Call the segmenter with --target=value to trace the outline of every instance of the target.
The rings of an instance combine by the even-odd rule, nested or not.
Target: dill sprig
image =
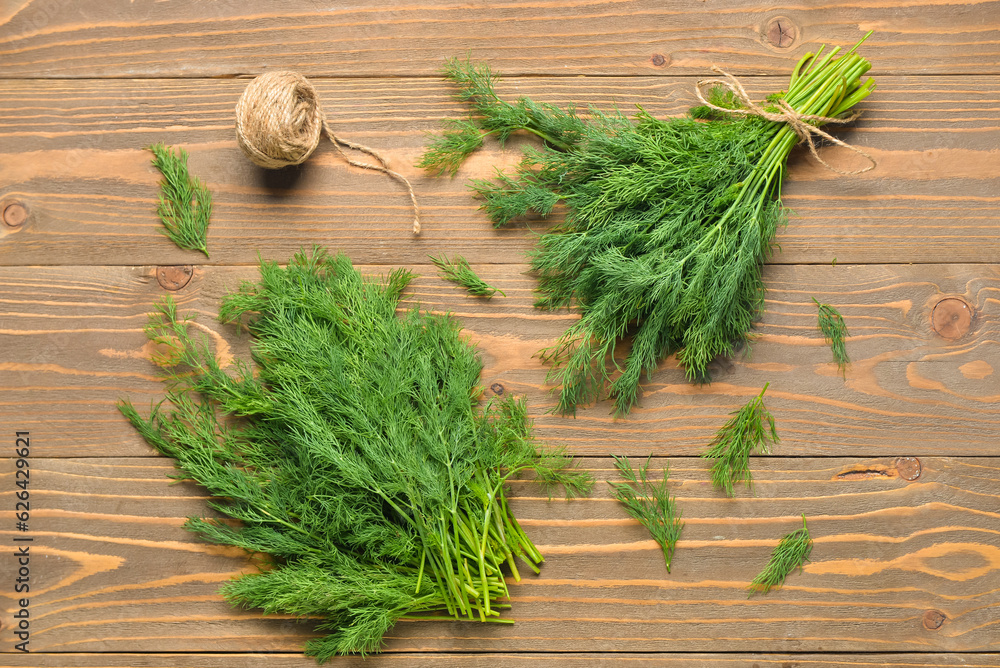
[[[155,361],[166,367],[167,398],[144,417],[126,400],[118,408],[153,447],[176,460],[177,478],[198,482],[213,496],[208,507],[237,521],[191,518],[185,526],[206,540],[272,556],[273,564],[260,572],[239,576],[221,589],[233,605],[316,619],[323,636],[308,642],[305,651],[322,662],[337,654],[377,652],[387,631],[403,616],[512,623],[500,615],[509,605],[505,571],[519,581],[518,558],[537,574],[543,558],[511,512],[504,484],[527,470],[544,486],[562,485],[568,496],[586,493],[593,481],[561,450],[541,449],[534,441],[524,401],[508,397],[480,406],[482,362],[454,319],[413,309],[397,314],[400,296],[414,275],[400,269],[379,280],[361,277],[347,257],[319,250],[295,255],[286,267],[262,261],[259,282],[247,282],[221,302],[220,321],[245,323],[252,335],[251,360],[222,369],[206,337],[196,338],[170,298],[159,304],[146,329],[148,337],[165,348]]]
[[[721,489],[730,497],[735,496],[735,485],[743,481],[752,488],[752,475],[749,468],[750,456],[755,453],[770,453],[770,444],[779,442],[773,415],[764,407],[763,396],[770,384],[766,383],[760,393],[737,411],[732,412],[732,416],[719,431],[709,449],[702,454],[703,458],[714,460],[710,471],[713,485]]]
[[[188,154],[181,148],[175,153],[161,142],[147,147],[153,154],[152,164],[159,170],[163,177],[160,183],[161,190],[157,212],[163,225],[161,232],[182,249],[202,251],[209,258],[206,236],[212,210],[212,196],[203,181],[190,176],[187,165]]]
[[[846,367],[850,361],[846,351],[845,339],[849,336],[844,320],[840,313],[831,305],[820,302],[813,297],[812,299],[818,308],[818,325],[825,339],[831,346],[834,359],[843,375],[846,375]]]
[[[748,598],[757,593],[767,594],[772,588],[781,587],[786,577],[796,569],[801,567],[808,558],[812,549],[812,544],[805,518],[803,513],[803,527],[783,537],[772,553],[769,561],[763,571],[754,578],[750,585]]]
[[[641,377],[652,373],[663,358],[675,353],[690,381],[709,381],[708,365],[719,355],[733,355],[747,341],[766,294],[760,267],[770,253],[776,229],[787,221],[780,200],[787,156],[800,139],[787,124],[697,107],[686,117],[657,120],[640,108],[633,121],[617,111],[606,113],[590,108],[585,119],[572,107],[562,109],[523,97],[511,102],[500,99],[495,90],[499,78],[487,65],[452,59],[445,64],[444,76],[456,86],[455,98],[469,105],[470,117],[450,125],[419,162],[428,171],[453,173],[488,134],[503,143],[515,131],[535,134],[543,145],[527,149],[518,168],[491,181],[473,181],[470,186],[482,200],[481,207],[498,226],[530,213],[546,216],[560,203],[566,212],[564,222],[540,236],[529,262],[539,281],[537,307],[552,309],[576,304],[582,316],[541,356],[551,367],[548,379],[558,390],[557,412],[573,414],[578,406],[612,396],[616,414],[627,414],[636,403]],[[838,58],[839,49],[806,55],[794,68],[787,91],[772,95],[763,107],[773,113],[781,99],[801,114],[841,118],[874,89],[874,81],[861,79],[872,65],[854,52],[857,45]],[[708,101],[724,109],[735,109],[739,104],[731,93],[715,89]],[[614,361],[615,346],[628,334],[633,341],[623,365]]]
[[[445,256],[437,257],[429,256],[434,265],[438,267],[442,278],[462,286],[473,296],[482,296],[488,299],[498,292],[503,296],[507,296],[502,291],[489,285],[478,276],[463,257],[454,254],[450,260]]]
[[[662,479],[659,485],[650,482],[647,475],[652,455],[638,468],[638,476],[626,456],[613,456],[617,468],[626,482],[620,483],[609,481],[616,499],[624,505],[627,513],[645,527],[661,547],[669,574],[672,556],[682,531],[681,511],[676,507],[676,499],[670,495],[667,483],[669,476],[669,464],[665,465]]]

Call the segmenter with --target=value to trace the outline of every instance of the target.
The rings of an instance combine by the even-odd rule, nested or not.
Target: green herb
[[[846,374],[846,367],[850,360],[846,350],[845,340],[849,335],[842,316],[835,308],[828,304],[821,303],[813,297],[812,299],[818,308],[818,325],[825,339],[831,346],[834,359],[842,374]]]
[[[177,154],[161,143],[148,147],[154,156],[151,163],[162,173],[161,190],[157,212],[164,227],[161,232],[182,249],[202,251],[208,258],[206,234],[212,211],[212,195],[203,182],[190,176],[187,165],[188,154],[181,148]]]
[[[750,456],[756,452],[761,453],[770,453],[769,439],[773,443],[779,442],[773,415],[764,407],[763,396],[769,386],[768,382],[758,395],[737,411],[733,415],[719,431],[709,449],[701,457],[715,460],[711,467],[711,477],[714,486],[721,489],[730,497],[735,496],[735,484],[742,482],[752,487],[752,475],[749,468]]]
[[[647,459],[644,465],[640,466],[637,475],[627,457],[614,456],[615,464],[626,483],[618,483],[609,481],[616,499],[624,505],[629,515],[640,522],[646,528],[661,547],[669,574],[674,549],[682,531],[681,511],[677,509],[674,497],[669,494],[667,483],[669,476],[669,465],[664,466],[662,482],[658,485],[649,481],[647,473],[652,456]]]
[[[502,296],[506,296],[503,292],[491,286],[481,279],[471,268],[467,261],[461,256],[453,255],[451,261],[445,256],[438,258],[429,255],[432,262],[439,268],[441,277],[464,287],[472,295],[490,298],[498,291]]]
[[[762,572],[755,577],[749,588],[750,593],[748,597],[752,597],[754,593],[767,593],[773,588],[781,587],[786,577],[796,569],[801,567],[808,558],[812,549],[812,542],[807,528],[805,515],[803,514],[803,527],[783,537],[772,553],[768,563]]]
[[[247,283],[221,301],[220,320],[244,323],[253,336],[252,364],[240,360],[230,369],[221,369],[206,338],[194,338],[169,297],[151,317],[146,334],[166,347],[156,361],[168,367],[170,411],[161,403],[144,419],[126,400],[118,406],[149,444],[177,461],[178,478],[196,481],[215,497],[208,506],[239,523],[191,517],[185,526],[210,542],[236,546],[272,557],[260,573],[244,575],[223,586],[222,593],[233,604],[319,620],[318,629],[328,635],[307,643],[305,651],[322,662],[337,654],[378,651],[384,634],[403,616],[507,622],[499,613],[509,605],[503,566],[518,580],[517,556],[535,573],[543,558],[519,525],[508,504],[505,482],[528,470],[544,485],[563,485],[568,495],[587,492],[592,482],[587,473],[570,469],[571,459],[561,451],[539,449],[534,442],[524,402],[508,397],[479,408],[481,362],[453,319],[411,309],[397,316],[400,297],[413,275],[397,269],[382,280],[362,278],[344,255],[333,257],[320,249],[296,255],[286,268],[263,261],[258,283]]]
[[[516,131],[530,132],[543,140],[542,147],[529,148],[513,174],[501,174],[495,181],[474,181],[471,186],[483,200],[482,207],[498,226],[531,212],[545,216],[560,202],[565,206],[566,220],[540,238],[530,260],[539,281],[539,308],[555,308],[576,304],[582,315],[542,357],[553,366],[548,380],[559,387],[557,412],[574,413],[578,405],[613,395],[617,414],[626,414],[636,402],[641,376],[651,374],[663,358],[676,353],[690,381],[708,381],[708,366],[719,355],[733,355],[746,340],[763,303],[762,263],[770,252],[777,227],[787,220],[779,199],[787,156],[799,139],[789,124],[697,107],[686,117],[658,121],[640,108],[633,123],[623,115],[590,109],[585,120],[572,107],[565,110],[522,97],[511,103],[500,99],[494,89],[499,78],[485,65],[451,59],[443,74],[458,87],[456,98],[469,104],[470,118],[452,124],[428,150],[419,165],[430,171],[454,171],[488,134],[502,142]],[[871,64],[855,53],[856,46],[844,55],[807,54],[794,68],[788,91],[770,96],[764,110],[774,113],[782,100],[800,114],[841,118],[875,88],[871,79],[860,81]],[[708,101],[727,110],[741,107],[731,92],[714,89]],[[623,366],[613,361],[615,345],[628,334],[634,337]]]

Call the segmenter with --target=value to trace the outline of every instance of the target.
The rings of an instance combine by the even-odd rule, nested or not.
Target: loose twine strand
[[[418,206],[413,188],[405,177],[391,169],[386,159],[375,149],[337,137],[331,128],[319,104],[317,94],[311,83],[299,73],[288,71],[275,71],[262,74],[249,83],[236,106],[236,129],[238,144],[249,160],[262,167],[274,169],[303,163],[319,145],[321,133],[325,133],[343,159],[352,166],[381,172],[404,184],[409,194],[413,209],[413,232],[418,235],[421,229]],[[364,152],[373,157],[379,164],[374,164],[353,159],[346,154],[342,147]]]
[[[811,153],[819,163],[831,171],[843,175],[856,175],[872,170],[878,165],[875,159],[866,152],[835,137],[810,122],[845,124],[854,120],[861,114],[857,112],[846,118],[834,118],[816,115],[800,114],[783,99],[777,101],[777,106],[782,109],[782,113],[772,113],[755,104],[737,79],[714,64],[711,69],[726,79],[708,79],[699,81],[696,85],[696,95],[705,106],[724,113],[748,116],[752,115],[761,117],[769,121],[785,123],[795,132],[800,141],[808,144]],[[844,171],[831,165],[821,158],[817,152],[815,136],[853,151],[867,159],[871,164],[861,169],[852,171]],[[745,108],[739,109],[728,109],[710,103],[703,94],[702,88],[709,85],[724,87],[731,91]]]

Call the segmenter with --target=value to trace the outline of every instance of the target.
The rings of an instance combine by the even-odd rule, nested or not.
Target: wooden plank
[[[286,1],[279,9],[261,0],[246,2],[131,3],[124,0],[79,2],[15,0],[0,15],[0,55],[6,77],[78,77],[223,76],[274,68],[295,69],[311,75],[383,76],[424,75],[434,72],[443,57],[471,52],[513,73],[609,74],[702,73],[714,62],[731,67],[742,73],[774,73],[822,43],[849,47],[870,29],[876,31],[864,49],[882,71],[897,73],[998,73],[1000,4],[990,1],[801,4],[780,8],[757,0],[741,0],[720,6],[672,0],[658,3],[601,0],[534,3],[456,3],[447,1],[366,3],[320,8],[305,0]]]
[[[453,179],[423,174],[413,166],[441,119],[460,117],[464,109],[449,99],[450,89],[435,79],[320,80],[316,84],[335,131],[385,152],[393,166],[412,180],[422,207],[424,230],[419,239],[410,235],[411,205],[399,184],[379,174],[348,167],[324,144],[303,168],[270,172],[255,167],[237,150],[231,116],[245,80],[63,81],[7,81],[0,108],[0,210],[20,202],[28,217],[17,229],[0,224],[0,264],[156,264],[202,262],[202,255],[178,249],[160,234],[155,211],[159,177],[142,147],[160,141],[187,148],[193,173],[207,180],[216,200],[209,240],[213,264],[253,263],[258,250],[281,258],[318,241],[342,249],[359,263],[425,262],[427,253],[458,252],[477,262],[519,262],[545,224],[537,221],[495,232],[466,188],[468,177],[489,178],[495,167],[516,162],[518,141],[504,151],[491,143]],[[822,168],[801,150],[792,157],[784,202],[795,213],[777,238],[782,250],[771,259],[778,263],[889,263],[994,262],[998,252],[994,221],[1000,216],[1000,195],[994,178],[1000,171],[1000,86],[992,76],[960,77],[879,77],[878,91],[862,105],[866,115],[840,136],[872,153],[881,164],[874,172],[842,178]],[[627,112],[639,103],[658,116],[678,115],[694,102],[691,79],[590,77],[581,79],[514,78],[501,88],[508,97],[524,94],[558,104],[593,102],[606,111],[616,104]],[[786,85],[783,78],[752,79],[751,94],[763,96]],[[855,164],[843,148],[823,148],[827,158],[845,167]]]
[[[567,311],[547,312],[532,308],[534,282],[523,265],[476,265],[475,270],[509,295],[484,302],[439,279],[429,265],[412,267],[421,276],[412,285],[412,300],[431,310],[454,313],[483,352],[485,386],[526,396],[541,441],[566,445],[579,454],[606,455],[613,450],[631,454],[698,455],[728,416],[770,381],[766,404],[775,413],[782,442],[775,454],[785,456],[994,455],[1000,427],[995,370],[1000,368],[1000,319],[997,312],[1000,269],[991,265],[863,266],[841,264],[767,267],[768,302],[751,355],[714,363],[715,382],[702,386],[689,384],[672,358],[643,387],[640,405],[627,419],[613,420],[607,402],[582,409],[576,419],[545,414],[554,403],[545,381],[546,367],[533,355],[554,342],[576,316]],[[40,456],[144,455],[151,452],[114,409],[115,402],[128,395],[139,407],[163,396],[142,330],[154,302],[166,294],[156,279],[156,267],[8,267],[0,272],[0,430],[31,430]],[[248,339],[214,321],[221,295],[257,275],[255,267],[193,267],[189,284],[174,293],[182,312],[195,313],[224,356],[245,355]],[[853,336],[847,346],[853,361],[845,380],[840,377],[817,327],[814,297],[839,307]],[[383,272],[385,267],[362,267],[362,271]],[[932,328],[932,316],[943,335]]]
[[[898,666],[902,668],[954,668],[995,667],[1000,661],[1000,655],[990,653],[862,654],[717,654],[695,653],[673,655],[622,653],[607,655],[572,653],[471,653],[463,654],[387,653],[378,655],[339,658],[330,665],[340,668],[378,668],[382,666],[415,666],[441,668],[530,668],[537,666],[563,668],[604,668],[610,664],[648,668],[878,668]],[[28,657],[0,655],[0,668],[133,668],[140,665],[144,668],[239,668],[258,666],[265,668],[315,668],[315,661],[296,655],[259,653],[203,654],[110,654],[34,653]]]
[[[431,622],[400,622],[389,635],[387,651],[447,651],[702,652],[716,650],[722,638],[732,652],[998,652],[1000,643],[996,630],[1000,597],[996,584],[1000,561],[1000,533],[996,529],[1000,471],[994,458],[922,458],[920,475],[912,482],[892,473],[894,461],[851,458],[778,458],[755,464],[756,497],[725,498],[711,488],[704,463],[698,458],[672,458],[670,479],[687,523],[668,575],[659,548],[610,496],[604,480],[616,477],[609,459],[588,459],[585,464],[599,480],[591,498],[551,502],[528,482],[513,483],[514,511],[547,560],[540,575],[512,585],[513,626]],[[237,550],[202,544],[180,527],[184,517],[206,512],[203,490],[191,484],[168,484],[168,460],[95,458],[66,460],[32,458],[30,532],[30,578],[31,649],[40,652],[195,652],[294,651],[312,632],[308,623],[231,609],[214,591],[233,574],[253,571],[253,562]],[[778,592],[747,600],[745,587],[766,561],[778,538],[799,525],[805,512],[815,544],[810,561]],[[0,463],[0,495],[11,500],[13,464],[9,458]],[[0,593],[5,609],[15,607],[7,588]],[[0,533],[9,545],[14,532],[4,526]]]

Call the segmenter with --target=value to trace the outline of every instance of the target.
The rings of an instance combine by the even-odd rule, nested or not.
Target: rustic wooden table
[[[143,404],[162,395],[141,329],[152,303],[168,291],[214,336],[223,354],[241,354],[247,343],[213,321],[220,295],[254,273],[257,256],[281,261],[315,242],[344,251],[370,271],[405,265],[422,274],[411,293],[425,308],[455,312],[484,354],[489,391],[526,394],[541,440],[570,447],[601,482],[612,477],[609,453],[669,458],[686,528],[668,576],[657,547],[598,484],[591,499],[549,502],[528,485],[515,484],[516,511],[548,560],[541,574],[512,587],[514,626],[404,622],[393,630],[380,657],[334,661],[343,666],[1000,666],[1000,233],[1000,2],[803,3],[781,10],[762,2],[501,2],[347,3],[304,1],[5,0],[0,9],[0,498],[2,666],[310,666],[298,648],[312,634],[309,624],[232,609],[215,593],[222,581],[253,567],[244,553],[201,544],[180,527],[186,516],[203,513],[206,494],[193,484],[169,485],[170,461],[154,455],[113,408],[123,395]],[[757,96],[782,88],[796,59],[821,43],[849,45],[870,28],[876,31],[865,47],[878,84],[859,121],[839,135],[874,155],[880,166],[865,175],[840,179],[800,151],[791,160],[784,202],[795,212],[765,273],[769,293],[753,356],[716,362],[715,383],[693,387],[671,359],[645,384],[640,406],[628,419],[612,421],[607,403],[585,408],[575,420],[545,414],[552,402],[535,351],[552,342],[575,316],[535,311],[524,258],[533,236],[524,224],[494,232],[465,188],[466,179],[516,161],[518,145],[490,146],[453,179],[427,177],[412,166],[439,120],[464,114],[436,73],[445,57],[469,53],[507,75],[500,91],[551,102],[644,107],[658,117],[680,113],[693,102],[693,83],[715,63],[742,77]],[[413,182],[423,207],[424,233],[411,236],[409,203],[398,183],[345,165],[327,144],[303,167],[269,174],[248,163],[235,144],[232,110],[249,77],[279,67],[310,75],[336,132],[379,149]],[[767,383],[782,440],[772,456],[755,459],[756,494],[726,500],[711,488],[700,453],[725,417]],[[211,260],[178,249],[157,232],[157,176],[143,147],[159,141],[189,150],[192,171],[206,179],[217,201],[209,238]],[[745,588],[781,536],[798,525],[806,513],[815,541],[812,561],[779,592],[747,601]],[[436,278],[427,255],[459,252],[509,297],[485,303]],[[851,333],[849,373],[842,380],[817,329],[812,296],[840,307]],[[30,516],[27,533],[15,530],[15,433],[30,433]],[[15,650],[20,598],[28,598],[30,655]],[[19,548],[30,547],[30,594],[16,594]],[[830,160],[851,159],[842,149],[826,148]]]

